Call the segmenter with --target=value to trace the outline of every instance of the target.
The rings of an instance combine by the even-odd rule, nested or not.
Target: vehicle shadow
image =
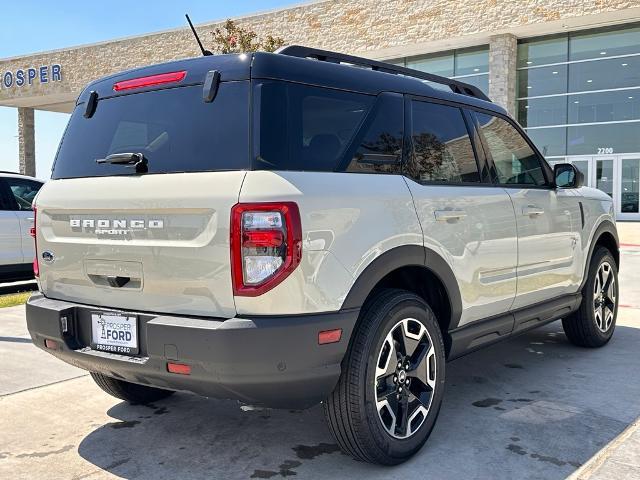
[[[447,368],[447,391],[438,422],[428,443],[412,460],[393,469],[393,475],[403,478],[501,479],[524,478],[562,479],[566,477],[617,435],[640,414],[639,356],[640,328],[619,326],[610,344],[604,349],[582,349],[569,345],[558,322],[450,363]],[[356,462],[339,451],[326,426],[319,406],[303,412],[248,409],[241,409],[237,402],[208,399],[181,393],[151,406],[132,406],[121,402],[107,412],[115,421],[100,426],[83,439],[78,450],[84,459],[118,477],[150,479],[197,478],[231,479],[240,478],[279,478],[295,475],[300,478],[388,479],[391,470]]]
[[[30,281],[9,283],[0,283],[0,295],[11,294],[17,293],[24,292],[36,291],[38,288],[37,284],[34,279],[34,281]]]

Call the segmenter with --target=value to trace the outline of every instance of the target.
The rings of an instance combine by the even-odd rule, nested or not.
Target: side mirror
[[[561,163],[554,166],[554,176],[555,186],[561,188],[579,188],[584,185],[584,175],[574,165],[567,163]]]

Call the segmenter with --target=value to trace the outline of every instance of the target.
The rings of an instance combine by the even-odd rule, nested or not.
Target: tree
[[[253,52],[261,50],[263,51],[272,52],[284,45],[284,40],[279,37],[275,37],[271,35],[267,35],[264,39],[260,40],[257,35],[253,30],[238,25],[233,21],[229,19],[225,22],[222,28],[219,27],[214,30],[214,50],[224,54]]]

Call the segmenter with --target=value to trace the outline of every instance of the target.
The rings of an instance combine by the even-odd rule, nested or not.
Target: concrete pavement
[[[182,392],[152,406],[131,406],[105,395],[80,371],[60,363],[26,342],[2,339],[25,339],[22,307],[0,310],[0,356],[4,363],[0,378],[0,478],[33,478],[222,479],[281,478],[293,475],[300,479],[315,478],[383,479],[391,476],[409,479],[561,479],[573,475],[583,479],[640,479],[640,435],[630,427],[640,416],[640,309],[620,308],[616,333],[608,346],[594,350],[577,348],[568,343],[558,322],[447,364],[447,391],[439,420],[429,441],[412,461],[392,469],[366,465],[340,454],[326,427],[319,407],[303,412],[242,409],[235,401],[206,399]],[[640,254],[624,251],[620,281],[622,302],[639,304],[633,273],[640,270]]]

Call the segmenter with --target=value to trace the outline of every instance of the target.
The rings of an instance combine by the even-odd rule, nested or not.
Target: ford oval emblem
[[[49,251],[43,251],[42,253],[42,257],[44,261],[48,263],[52,263],[55,259],[55,257],[53,253]]]

